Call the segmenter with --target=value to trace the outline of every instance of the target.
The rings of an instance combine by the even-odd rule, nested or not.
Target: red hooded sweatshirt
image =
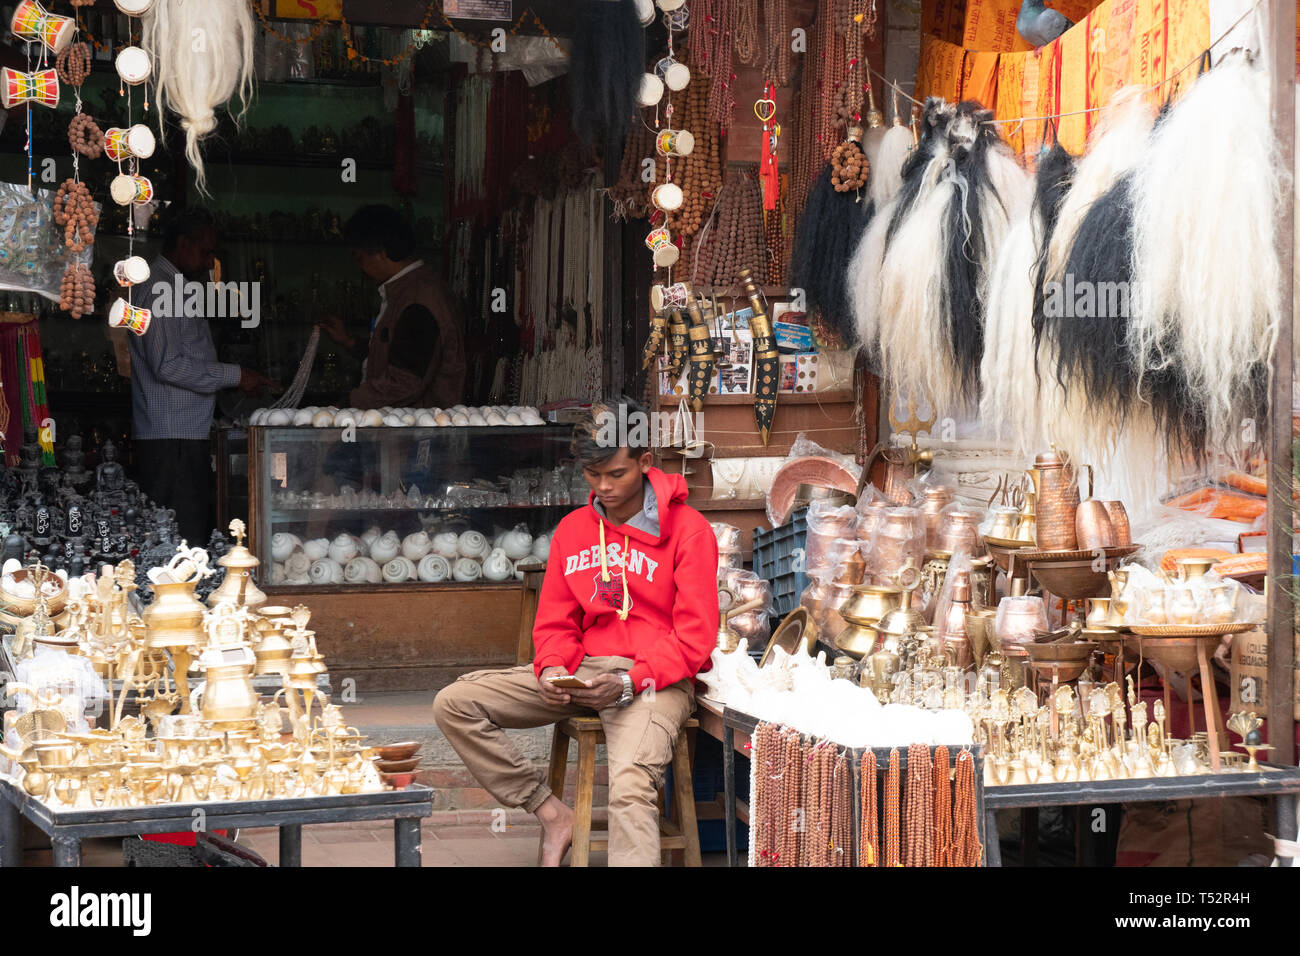
[[[626,525],[614,526],[597,512],[592,502],[564,517],[553,536],[533,633],[537,676],[547,667],[562,666],[571,674],[587,656],[623,656],[636,661],[629,673],[637,694],[649,687],[664,688],[697,674],[705,666],[716,643],[719,611],[717,592],[718,551],[715,535],[705,517],[684,503],[688,493],[684,477],[653,468],[646,474],[657,500],[660,536]],[[602,532],[605,551],[604,567],[601,558]]]

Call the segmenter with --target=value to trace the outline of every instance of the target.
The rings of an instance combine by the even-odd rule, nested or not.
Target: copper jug
[[[969,572],[959,570],[952,590],[951,603],[944,620],[936,623],[939,630],[938,634],[945,656],[953,665],[965,669],[975,664],[972,642],[966,628],[966,614],[970,609],[970,591]]]
[[[934,456],[931,451],[918,451],[914,439],[912,447],[892,447],[880,442],[872,451],[863,468],[856,497],[861,500],[872,469],[877,458],[883,458],[886,464],[886,475],[882,492],[886,500],[895,504],[909,504],[913,498],[907,484],[918,476],[922,470],[929,468]]]
[[[1078,484],[1072,467],[1053,447],[1052,451],[1041,453],[1036,457],[1034,466],[1026,472],[1033,482],[1036,507],[1036,541],[1038,549],[1048,551],[1062,551],[1075,550],[1077,546],[1075,519],[1080,500]],[[1089,497],[1092,498],[1092,466],[1087,466],[1089,474]]]
[[[951,504],[954,498],[953,490],[945,486],[939,486],[928,489],[925,493],[921,508],[924,518],[926,533],[926,550],[935,550],[940,548],[938,542],[941,527],[940,514],[947,505]]]

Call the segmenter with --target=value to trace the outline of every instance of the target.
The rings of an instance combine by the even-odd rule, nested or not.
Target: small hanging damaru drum
[[[665,12],[671,12],[683,6],[685,0],[655,0],[658,7]]]
[[[139,85],[145,82],[150,78],[152,70],[152,64],[148,53],[140,47],[127,46],[118,55],[115,62],[116,69],[123,81],[129,85]]]
[[[656,63],[655,72],[669,90],[678,91],[685,89],[691,78],[689,68],[684,64],[670,57],[665,57]]]
[[[643,26],[647,26],[654,21],[656,15],[653,0],[636,0],[635,5],[639,22]]]
[[[105,153],[111,161],[120,162],[131,157],[146,159],[152,156],[156,147],[156,139],[150,128],[142,124],[136,124],[128,129],[112,128],[105,131]]]
[[[125,287],[142,284],[147,281],[150,275],[150,269],[146,260],[139,256],[132,256],[114,263],[114,275],[120,286]]]
[[[149,309],[136,308],[132,306],[124,299],[118,298],[110,308],[108,316],[108,323],[110,327],[115,328],[123,327],[138,335],[143,335],[147,330],[151,320],[151,313]]]
[[[645,244],[652,252],[654,262],[657,267],[666,267],[675,264],[679,257],[680,251],[673,243],[668,229],[661,227],[652,231],[645,240]]]
[[[49,13],[35,0],[23,0],[16,8],[11,20],[11,31],[21,39],[31,42],[39,42],[55,53],[60,53],[69,46],[73,39],[76,28],[75,22],[70,18]]]
[[[656,148],[659,154],[665,156],[686,157],[692,153],[695,145],[695,138],[691,132],[684,130],[663,129],[656,136]]]
[[[659,210],[670,213],[681,208],[684,198],[681,188],[674,183],[665,183],[658,186],[653,190],[651,198],[653,205]]]
[[[56,70],[51,69],[32,73],[25,73],[6,67],[0,70],[0,100],[6,110],[22,102],[31,101],[50,108],[56,108],[59,100],[59,83]]]
[[[643,76],[637,96],[639,105],[643,107],[652,107],[658,104],[663,97],[664,87],[662,80],[654,74],[647,73]]]
[[[115,177],[110,186],[110,193],[115,202],[120,205],[143,204],[152,200],[154,195],[154,188],[148,178],[140,176],[134,176],[122,174]]]
[[[667,307],[685,308],[687,302],[689,291],[684,283],[676,283],[669,286],[658,284],[652,285],[649,294],[649,300],[652,307],[657,313]]]
[[[154,0],[114,0],[115,6],[123,13],[129,16],[140,17],[150,9]]]

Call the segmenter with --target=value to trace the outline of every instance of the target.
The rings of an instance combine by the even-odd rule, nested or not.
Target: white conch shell
[[[324,558],[328,555],[330,543],[328,539],[323,538],[312,539],[303,543],[303,550],[309,561],[316,561]]]
[[[506,415],[506,421],[507,425],[519,427],[524,424],[523,418],[517,412],[511,412]]]
[[[453,573],[454,579],[459,582],[468,582],[479,580],[482,576],[483,571],[481,563],[472,558],[464,557],[457,560],[454,566]]]
[[[412,426],[416,425],[417,421],[416,415],[408,412],[399,416],[404,426]]]
[[[356,539],[345,533],[340,533],[330,544],[328,554],[330,559],[343,566],[356,557],[359,551]]]
[[[400,540],[395,532],[390,530],[372,543],[369,556],[382,565],[390,561],[398,555],[400,548]]]
[[[312,426],[320,428],[325,428],[332,427],[334,423],[334,415],[327,409],[316,412],[312,420]]]
[[[292,423],[296,427],[308,427],[312,425],[316,410],[309,408],[300,409],[294,413]]]
[[[341,583],[343,579],[343,571],[341,566],[336,562],[328,558],[324,558],[313,562],[310,568],[309,575],[312,584],[317,585],[334,584]]]
[[[355,409],[345,409],[334,415],[334,423],[336,427],[341,427],[354,426],[358,424],[358,415]]]
[[[358,423],[362,427],[380,427],[383,423],[383,416],[378,410],[370,409],[363,412]]]
[[[284,562],[296,550],[302,547],[302,541],[295,535],[283,532],[273,533],[271,544],[271,551],[272,559],[277,562]]]
[[[360,546],[363,553],[368,554],[374,541],[381,537],[382,533],[380,529],[375,526],[370,526],[360,537]]]
[[[403,557],[395,557],[384,565],[382,573],[385,583],[401,583],[415,577],[415,566],[407,559]]]
[[[451,424],[454,426],[461,427],[468,426],[470,423],[469,417],[463,412],[457,412],[452,415]]]
[[[517,561],[527,556],[531,553],[533,545],[533,538],[527,530],[520,528],[505,533],[498,545],[511,560]]]
[[[416,425],[423,427],[436,427],[438,424],[435,414],[426,411],[421,413],[416,416]]]
[[[312,563],[311,559],[303,552],[299,551],[291,554],[285,562],[286,583],[291,580],[297,581],[307,577]]]
[[[531,553],[543,561],[546,561],[549,557],[550,546],[551,542],[551,536],[547,534],[542,534],[534,538],[532,544]]]
[[[473,412],[468,415],[468,425],[476,427],[481,427],[487,425],[487,422],[484,416],[478,412]]]
[[[450,562],[440,554],[427,554],[419,563],[417,571],[421,581],[434,583],[444,581],[451,577],[452,571]]]
[[[448,427],[454,424],[452,415],[445,411],[440,411],[434,415],[435,425],[441,427]]]
[[[404,423],[398,415],[394,414],[383,416],[383,425],[389,427],[402,427]]]
[[[285,583],[286,573],[284,565],[278,562],[273,564],[272,568],[271,581],[272,585],[279,585]]]
[[[286,409],[275,409],[266,417],[265,424],[269,426],[281,427],[291,425],[293,421],[293,415],[291,411]]]
[[[509,579],[513,573],[513,565],[504,551],[498,548],[492,551],[483,564],[482,568],[483,576],[492,581],[503,581]]]
[[[463,533],[458,537],[457,550],[462,557],[482,559],[490,553],[490,548],[485,536],[479,532],[470,530]]]
[[[350,584],[377,583],[381,582],[381,571],[379,565],[369,557],[357,557],[349,561],[344,570],[344,581]]]
[[[459,536],[453,532],[443,532],[435,536],[432,543],[433,552],[450,560],[455,560],[459,555],[458,546]]]
[[[403,541],[401,547],[402,555],[413,562],[418,562],[429,553],[431,545],[428,535],[421,531],[408,535]]]

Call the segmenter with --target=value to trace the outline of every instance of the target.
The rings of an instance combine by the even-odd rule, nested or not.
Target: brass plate
[[[1030,542],[1022,541],[1015,539],[1008,539],[990,536],[984,536],[985,543],[1009,550],[1017,550],[1033,546]]]
[[[1067,551],[1044,551],[1036,550],[1023,550],[1017,554],[1017,562],[1045,563],[1083,560],[1094,557],[1095,549],[1083,549]],[[1138,551],[1142,547],[1141,543],[1124,546],[1116,546],[1102,549],[1107,560],[1125,557]]]
[[[766,666],[772,656],[774,648],[780,646],[792,655],[802,646],[804,652],[811,656],[816,645],[815,630],[809,618],[807,608],[799,607],[789,613],[773,634],[759,662],[759,668]]]
[[[1258,626],[1248,622],[1201,625],[1129,625],[1128,630],[1139,636],[1146,637],[1191,638],[1221,636],[1243,632]]]

